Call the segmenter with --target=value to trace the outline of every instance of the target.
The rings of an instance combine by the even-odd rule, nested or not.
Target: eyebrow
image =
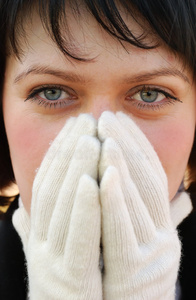
[[[64,72],[60,70],[55,69],[51,69],[47,67],[33,66],[26,71],[22,72],[18,75],[16,77],[14,80],[14,84],[18,83],[20,81],[25,78],[29,75],[33,74],[34,75],[53,75],[53,76],[61,78],[61,79],[73,82],[76,82],[85,83],[86,81],[83,77],[78,75],[71,72]]]
[[[79,83],[83,84],[87,83],[87,80],[82,76],[76,74],[72,72],[66,72],[56,69],[51,69],[47,67],[43,66],[44,67],[38,66],[32,66],[32,67],[16,76],[14,80],[14,84],[16,84],[28,76],[32,74],[35,75],[51,75],[62,79],[68,81],[75,83]],[[161,77],[172,76],[181,78],[184,81],[190,84],[190,81],[188,77],[178,69],[163,68],[163,69],[158,70],[154,70],[140,74],[130,75],[132,76],[126,76],[122,79],[122,83],[132,84],[138,82],[148,81],[156,78],[157,77]]]
[[[181,78],[184,81],[190,84],[190,81],[188,77],[183,73],[179,70],[178,69],[162,68],[164,69],[152,71],[148,73],[141,74],[134,76],[135,77],[129,80],[129,77],[128,80],[125,82],[130,83],[139,82],[151,80],[157,77],[161,77],[172,76]]]

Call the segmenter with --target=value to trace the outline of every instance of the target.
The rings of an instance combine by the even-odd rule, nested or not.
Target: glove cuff
[[[170,204],[171,216],[172,221],[175,227],[175,228],[189,215],[193,208],[191,200],[189,194],[186,192],[180,192],[182,193],[178,193],[172,200]]]

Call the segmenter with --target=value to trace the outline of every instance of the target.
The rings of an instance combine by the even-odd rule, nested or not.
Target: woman
[[[2,171],[1,188],[5,187],[12,181],[16,181],[20,194],[20,207],[14,214],[13,222],[22,240],[28,269],[30,299],[117,299],[175,299],[175,293],[179,300],[180,294],[174,291],[179,268],[181,248],[178,235],[174,229],[192,210],[188,194],[181,191],[186,169],[194,182],[195,161],[194,149],[195,123],[195,86],[194,79],[195,57],[195,1],[169,1],[149,1],[100,2],[90,1],[75,2],[49,1],[29,3],[25,1],[1,2],[1,67],[5,72],[2,78],[2,102],[1,135],[3,140],[2,149]],[[104,270],[99,270],[100,243],[102,245]],[[181,280],[180,292],[184,297],[183,280]],[[194,183],[189,188],[191,193]]]

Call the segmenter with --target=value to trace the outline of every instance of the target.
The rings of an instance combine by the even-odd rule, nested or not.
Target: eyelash
[[[37,102],[39,106],[44,106],[45,108],[49,107],[50,108],[61,108],[65,106],[67,106],[71,104],[73,100],[77,100],[77,97],[75,93],[69,88],[65,88],[64,86],[58,85],[44,85],[37,88],[36,88],[30,92],[25,100],[24,99],[25,102],[29,100],[32,102]],[[39,99],[39,98],[38,94],[48,90],[59,90],[68,94],[68,98],[65,100],[55,100]]]
[[[137,107],[137,109],[142,110],[159,110],[167,105],[175,104],[177,102],[183,103],[182,102],[179,98],[175,97],[166,91],[157,87],[153,86],[148,86],[144,85],[142,86],[138,86],[136,89],[135,87],[134,94],[132,90],[132,95],[135,95],[139,93],[146,92],[152,92],[150,91],[156,92],[163,95],[168,100],[166,101],[162,101],[149,103],[147,102],[136,100],[131,96],[125,97],[130,99],[126,99],[127,101],[128,102],[132,102],[131,104]]]
[[[179,102],[182,103],[182,101],[164,90],[154,86],[150,86],[142,85],[144,86],[139,86],[132,90],[131,92],[132,96],[126,96],[126,101],[130,103],[138,109],[141,110],[158,110],[164,107],[167,105],[175,104],[175,102]],[[73,103],[74,100],[77,100],[77,96],[72,89],[59,85],[44,85],[37,88],[36,87],[33,91],[32,90],[24,101],[28,101],[29,100],[32,102],[37,102],[39,106],[44,106],[45,108],[49,107],[50,108],[62,108],[68,106]],[[150,102],[146,102],[134,99],[133,96],[139,93],[146,92],[152,92],[150,91],[156,92],[163,95],[167,100],[168,101]],[[64,100],[55,100],[39,99],[38,94],[47,90],[59,90],[68,94],[68,99]]]

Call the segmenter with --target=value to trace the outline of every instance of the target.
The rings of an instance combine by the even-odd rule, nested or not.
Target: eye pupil
[[[54,101],[59,99],[61,95],[62,91],[59,89],[46,89],[44,92],[44,97],[45,95],[46,99]]]
[[[158,92],[156,91],[151,90],[153,91],[141,91],[140,94],[141,97],[144,102],[153,102],[157,99],[158,95]]]

